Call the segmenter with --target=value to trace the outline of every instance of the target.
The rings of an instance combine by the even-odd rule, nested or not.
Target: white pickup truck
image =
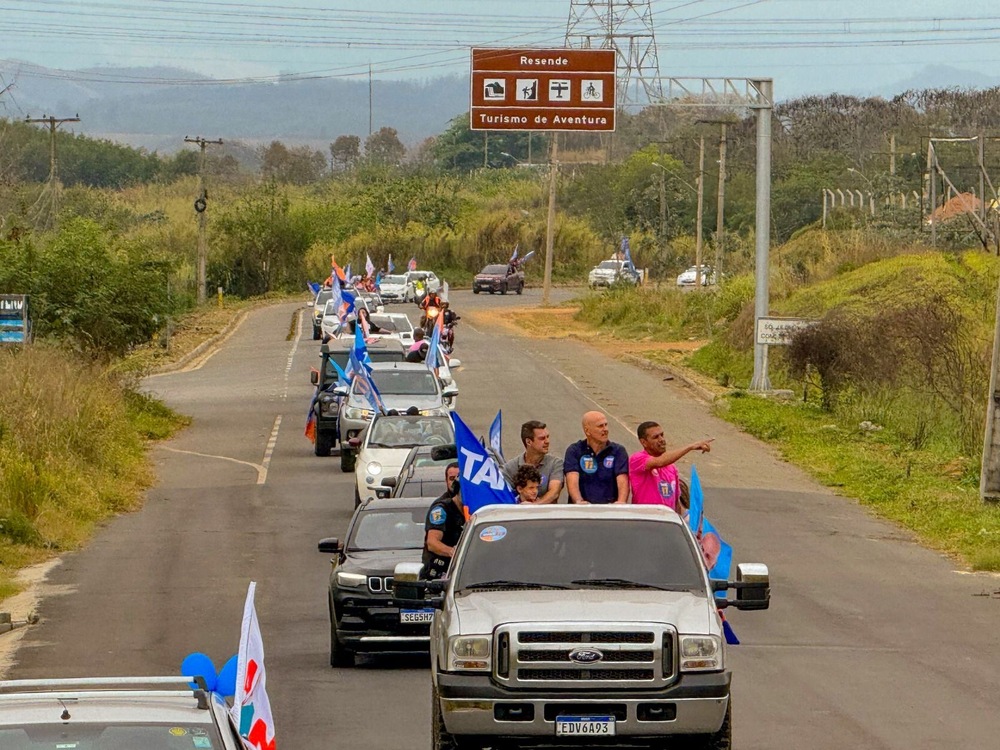
[[[588,283],[591,288],[595,288],[603,286],[608,287],[618,284],[639,285],[643,280],[643,271],[636,268],[630,263],[620,260],[611,259],[602,261],[588,273]]]
[[[619,743],[718,750],[731,747],[730,681],[720,608],[767,609],[770,596],[768,569],[762,564],[740,564],[736,581],[710,581],[697,543],[683,521],[672,510],[654,506],[596,506],[588,505],[506,506],[485,507],[471,518],[458,545],[447,581],[420,582],[418,565],[401,563],[394,572],[395,599],[436,609],[431,629],[432,733],[434,750],[533,745]],[[715,596],[729,589],[737,590],[733,600]]]

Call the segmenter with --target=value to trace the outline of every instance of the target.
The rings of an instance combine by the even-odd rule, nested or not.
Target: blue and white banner
[[[439,315],[434,327],[430,340],[425,360],[425,364],[430,370],[436,374],[438,370],[445,361],[441,349],[441,336],[443,315]]]
[[[513,251],[512,255],[509,260],[509,263],[513,263],[517,260],[519,249],[519,245],[516,245]]]
[[[460,471],[460,484],[463,503],[471,515],[484,506],[496,504],[516,504],[516,497],[506,482],[496,462],[455,411],[451,415],[455,427],[456,441]]]
[[[688,521],[689,527],[696,537],[701,548],[710,579],[717,580],[729,580],[733,556],[732,546],[724,541],[719,533],[704,515],[704,498],[699,476],[695,467],[692,465],[689,486],[690,505],[688,513]]]
[[[365,268],[367,277],[373,277],[375,273],[375,267],[370,257],[370,254],[366,254],[366,261]]]
[[[506,461],[502,448],[502,410],[498,410],[498,412],[490,427],[489,434],[489,445],[501,461]]]

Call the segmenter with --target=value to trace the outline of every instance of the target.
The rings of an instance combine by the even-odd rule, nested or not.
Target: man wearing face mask
[[[459,467],[458,462],[451,462],[446,469],[446,483],[447,489],[444,494],[433,502],[428,510],[425,525],[425,541],[422,558],[423,566],[422,578],[429,580],[439,580],[446,575],[466,521],[464,505],[460,494]]]

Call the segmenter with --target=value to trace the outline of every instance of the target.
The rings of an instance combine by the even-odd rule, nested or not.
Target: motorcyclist
[[[429,322],[433,323],[433,318],[437,313],[430,313],[431,309],[435,309],[436,311],[440,311],[444,303],[437,291],[429,291],[421,302],[419,307],[424,311],[420,322],[422,327],[426,330]]]

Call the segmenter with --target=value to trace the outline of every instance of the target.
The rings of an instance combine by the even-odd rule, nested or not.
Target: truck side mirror
[[[393,599],[405,601],[424,601],[424,589],[421,585],[421,574],[423,567],[422,563],[398,563],[394,569],[393,582]]]
[[[318,551],[322,553],[333,554],[338,554],[342,552],[341,544],[338,538],[324,538],[318,544]]]

